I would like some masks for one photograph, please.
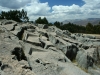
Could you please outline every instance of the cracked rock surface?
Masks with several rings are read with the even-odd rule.
[[[75,34],[68,32],[70,31],[65,30],[61,30],[57,28],[54,26],[48,26],[44,24],[23,23],[18,23],[14,21],[10,20],[0,20],[0,75],[100,75],[100,39],[96,39],[95,36],[89,36],[77,33]]]

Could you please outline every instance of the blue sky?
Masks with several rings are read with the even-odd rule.
[[[49,6],[60,5],[65,5],[72,6],[70,5],[74,4],[81,6],[85,4],[84,3],[82,0],[40,0],[40,2],[44,2],[42,3],[47,2],[48,2]]]
[[[33,21],[37,19],[39,17],[43,17],[41,18],[45,17],[50,21],[48,22],[63,21],[69,19],[79,19],[94,18],[100,18],[100,0],[8,0],[10,1],[6,0],[0,0],[0,12],[3,11],[8,11],[14,9],[20,10],[23,9],[26,11],[27,11],[27,13],[29,17],[29,19]]]

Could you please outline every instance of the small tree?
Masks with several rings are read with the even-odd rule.
[[[86,26],[86,32],[89,33],[93,33],[93,25],[90,23],[89,22]]]
[[[44,24],[48,24],[48,19],[47,21],[46,17],[45,17],[42,19]]]
[[[24,11],[24,9],[22,9],[21,14],[21,19],[24,21],[29,21],[29,18],[27,17],[27,13],[28,12]]]
[[[48,21],[45,16],[42,20],[41,17],[39,17],[36,21],[35,19],[35,23],[42,24],[48,24]]]
[[[61,23],[57,21],[55,23],[54,21],[54,25],[59,28],[60,28]]]
[[[40,16],[36,21],[35,19],[35,23],[37,23],[42,24],[42,20]]]

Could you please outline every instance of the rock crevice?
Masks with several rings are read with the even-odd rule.
[[[76,34],[71,33],[67,30],[61,30],[58,28],[54,26],[49,26],[42,24],[24,23],[18,23],[14,21],[10,20],[0,20],[0,62],[0,75],[100,75],[100,47],[99,49],[100,43],[100,39],[96,39],[95,36],[92,36],[84,35],[80,33],[74,33]]]

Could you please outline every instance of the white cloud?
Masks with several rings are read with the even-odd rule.
[[[49,7],[48,2],[42,3],[41,3],[37,0],[33,1],[35,0],[32,0],[32,1],[29,5],[24,7],[24,9],[29,13],[27,14],[31,17],[29,18],[34,20],[41,16],[42,17],[49,15],[51,13],[49,12],[51,9],[51,7]]]
[[[26,6],[23,8],[29,12],[29,14],[32,14],[35,15],[33,14],[38,15],[44,15],[48,14],[48,13],[51,8],[49,7],[47,2],[45,3],[35,2],[33,2],[28,5],[30,6]]]
[[[63,21],[67,19],[84,18],[100,17],[100,0],[82,0],[84,1],[84,5],[82,6],[77,5],[73,4],[70,6],[60,5],[56,6],[58,5],[55,5],[51,7],[50,7],[48,2],[42,3],[38,0],[8,0],[10,1],[4,0],[0,0],[0,11],[7,11],[11,9],[25,9],[27,11],[28,15],[32,21],[33,20],[34,20],[41,16],[41,17],[45,17],[43,16],[48,17],[46,18],[50,21]]]
[[[72,6],[62,6],[64,5],[54,6],[52,7],[53,13],[65,13],[76,12],[80,10],[80,7],[77,5],[73,4]]]
[[[85,18],[90,18],[95,17],[93,18],[99,17],[100,18],[99,14],[100,16],[100,0],[91,0],[93,1],[89,0],[82,0],[86,3],[82,6],[76,5],[74,4],[70,6],[66,6],[62,5],[54,6],[52,8],[53,12],[52,10],[53,17],[58,17],[57,20],[62,21],[65,19],[72,19]],[[62,15],[63,14],[65,15]]]
[[[89,0],[82,0],[86,3],[81,7],[84,8],[93,10],[96,9],[94,10],[99,9],[100,9],[100,0],[91,0],[93,1]]]
[[[100,16],[99,17],[100,13],[100,0],[91,0],[93,1],[89,0],[82,0],[86,3],[81,7],[81,9],[85,18],[86,16],[89,17],[94,17],[97,18],[95,17],[99,18]]]

